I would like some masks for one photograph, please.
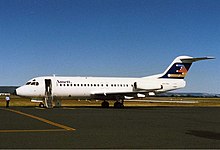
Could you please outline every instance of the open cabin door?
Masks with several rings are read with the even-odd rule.
[[[53,107],[53,103],[52,88],[52,83],[51,79],[45,79],[45,104],[47,108],[52,108]]]

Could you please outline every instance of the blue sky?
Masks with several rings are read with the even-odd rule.
[[[213,56],[217,59],[210,61],[203,61],[193,64],[186,78],[187,87],[180,92],[199,92],[220,93],[220,66],[220,4],[220,0],[0,0],[0,58],[1,62],[0,69],[0,85],[21,85],[31,78],[37,76],[57,74],[55,75],[92,76],[111,76],[140,77],[163,72],[176,56],[182,55],[199,56]]]

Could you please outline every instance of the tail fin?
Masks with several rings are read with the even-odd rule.
[[[196,58],[188,56],[180,56],[176,58],[175,58],[173,62],[171,64],[165,71],[160,78],[165,78],[180,79],[184,79],[184,78],[189,70],[193,62],[199,61],[202,60],[211,59],[215,59],[212,57],[202,57]]]

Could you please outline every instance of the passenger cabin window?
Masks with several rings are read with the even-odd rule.
[[[107,86],[116,87],[131,87],[129,86],[133,87],[135,85],[131,84],[75,84],[77,83],[73,84],[72,83],[70,84],[57,84],[60,86],[67,86],[67,87],[71,86],[72,88],[72,86],[77,87],[75,86],[80,87],[105,87],[103,86],[109,87]],[[37,82],[27,82],[26,85],[33,85],[37,86],[40,84]]]

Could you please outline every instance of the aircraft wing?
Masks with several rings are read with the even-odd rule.
[[[148,93],[153,93],[153,91],[149,91],[144,90],[140,91],[126,92],[110,92],[104,93],[106,92],[100,92],[94,93],[93,92],[92,97],[96,99],[107,100],[112,100],[123,99],[127,99],[140,98],[147,97],[145,96],[150,94]]]

